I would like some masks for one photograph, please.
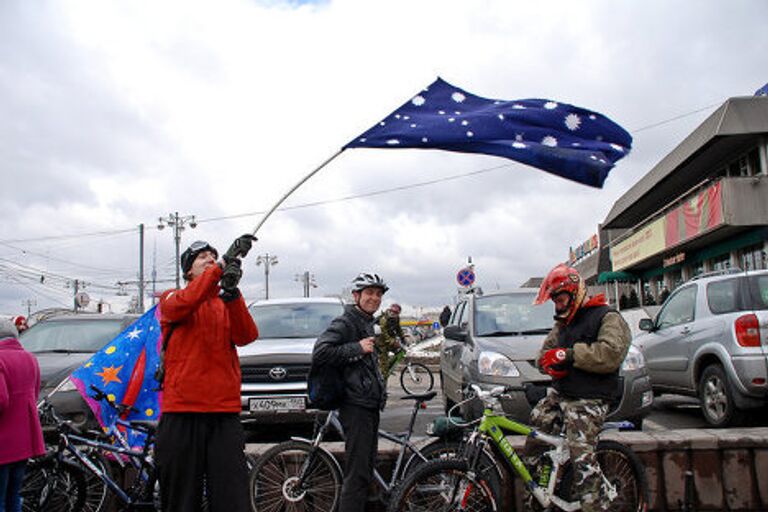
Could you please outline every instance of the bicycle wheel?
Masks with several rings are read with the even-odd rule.
[[[647,480],[643,465],[638,457],[630,448],[616,441],[603,440],[599,441],[596,449],[598,461],[604,475],[615,488],[617,494],[607,510],[613,512],[641,512],[646,510],[649,501]],[[568,501],[577,499],[576,492],[572,489],[574,476],[572,464],[566,468],[560,483],[561,496]]]
[[[82,467],[84,475],[86,488],[85,502],[83,512],[103,512],[110,510],[114,497],[106,484],[92,472]],[[113,480],[116,480],[111,464],[104,455],[95,450],[89,450],[86,452],[88,457],[96,466]]]
[[[467,462],[457,459],[444,459],[426,463],[417,468],[398,488],[388,508],[389,512],[415,511],[424,512],[437,511],[494,512],[498,510],[497,502],[487,481],[479,475],[469,476]]]
[[[51,456],[31,461],[28,465],[22,485],[21,493],[22,499],[22,510],[26,512],[69,512],[82,510],[85,503],[86,493],[86,486],[84,472],[82,468],[69,461],[61,461]]]
[[[336,461],[326,452],[299,441],[289,441],[272,447],[260,457],[251,473],[249,485],[252,509],[257,512],[288,511],[298,511],[331,512],[337,507],[341,495],[342,475]]]
[[[400,374],[400,383],[403,390],[408,394],[422,394],[430,392],[434,386],[434,376],[427,366],[420,363],[411,363],[404,366]]]

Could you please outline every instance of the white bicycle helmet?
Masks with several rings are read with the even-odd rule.
[[[352,291],[362,291],[363,289],[372,287],[381,289],[385,294],[389,288],[382,278],[378,274],[372,273],[361,273],[352,280]]]

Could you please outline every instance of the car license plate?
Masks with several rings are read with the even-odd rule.
[[[304,411],[306,406],[304,397],[267,397],[265,398],[253,398],[249,399],[249,410],[252,412],[279,411]]]

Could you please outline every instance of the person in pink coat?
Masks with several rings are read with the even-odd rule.
[[[0,320],[0,512],[21,512],[21,498],[19,494],[27,459],[44,454],[45,450],[36,404],[40,386],[40,372],[38,363],[34,356],[22,348],[17,338],[18,334],[15,325],[10,320]]]

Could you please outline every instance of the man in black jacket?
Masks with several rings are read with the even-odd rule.
[[[375,273],[361,273],[352,281],[355,304],[347,306],[343,314],[335,319],[316,342],[313,352],[313,365],[332,365],[341,367],[345,388],[345,395],[339,408],[339,414],[345,435],[345,461],[344,480],[339,512],[364,511],[366,503],[368,488],[372,478],[374,463],[377,452],[378,430],[380,412],[384,407],[386,399],[386,385],[380,372],[374,346],[374,314],[380,306],[383,294],[388,290],[387,284]]]

